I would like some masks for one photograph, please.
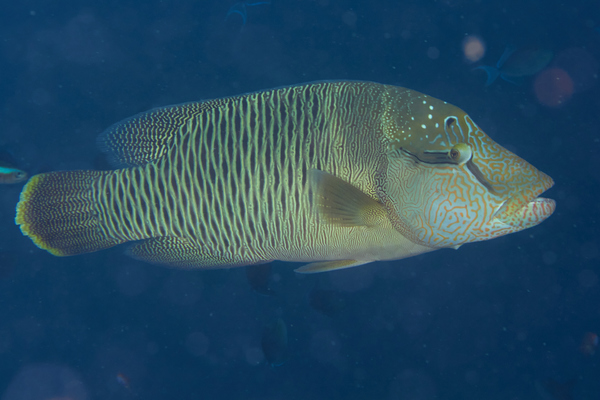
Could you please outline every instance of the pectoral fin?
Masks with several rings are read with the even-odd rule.
[[[320,215],[325,221],[341,226],[365,226],[369,227],[376,226],[383,222],[387,217],[387,213],[385,207],[378,201],[374,199],[354,186],[333,175],[319,170],[314,169],[309,172],[314,190],[313,195],[313,199]]]
[[[372,262],[373,261],[351,260],[335,260],[333,261],[326,261],[314,262],[295,269],[295,272],[300,273],[307,274],[325,272],[353,267],[365,264]]]

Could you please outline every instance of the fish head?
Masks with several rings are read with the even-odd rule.
[[[24,181],[28,179],[28,175],[26,172],[16,168],[0,165],[0,183],[19,183]]]
[[[447,103],[414,91],[394,87],[388,91],[381,123],[384,140],[388,145],[387,164],[375,180],[377,195],[385,206],[393,226],[406,237],[416,243],[434,248],[457,247],[465,243],[490,239],[538,225],[552,214],[555,208],[555,201],[538,196],[553,185],[552,179],[521,158],[499,145],[483,132],[464,111]]]

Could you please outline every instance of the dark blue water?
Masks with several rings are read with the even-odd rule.
[[[585,357],[578,349],[586,331],[600,333],[599,249],[600,89],[598,82],[600,8],[595,1],[519,1],[473,2],[464,0],[418,1],[283,1],[246,6],[246,24],[237,12],[224,19],[234,1],[34,1],[4,3],[0,15],[0,143],[28,172],[97,168],[104,163],[95,145],[96,135],[114,122],[156,106],[212,98],[321,79],[360,79],[404,86],[438,97],[463,108],[494,139],[554,178],[556,185],[545,196],[558,200],[557,212],[539,227],[501,238],[396,262],[382,263],[321,275],[299,276],[285,263],[273,264],[275,297],[261,296],[249,287],[244,269],[197,272],[170,270],[125,258],[122,248],[71,258],[56,258],[38,249],[14,226],[14,209],[21,186],[0,186],[0,391],[2,400],[57,399],[408,399],[543,399],[539,383],[574,381],[573,399],[600,399],[600,354]],[[560,107],[549,107],[547,95],[535,91],[537,76],[526,76],[519,86],[500,80],[485,88],[485,74],[472,68],[482,63],[494,65],[507,46],[535,46],[556,52],[550,67],[565,71],[573,83]],[[268,366],[260,349],[263,326],[283,318],[288,330],[288,357],[281,367]],[[330,318],[309,305],[309,292],[316,287],[334,291],[345,299],[345,307]],[[475,65],[464,58],[463,41],[472,36],[486,44],[485,57]]]

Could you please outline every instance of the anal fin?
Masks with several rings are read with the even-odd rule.
[[[171,237],[156,237],[130,246],[127,252],[128,255],[138,260],[180,268],[221,268],[241,265],[239,261],[218,256],[204,253],[200,247],[185,238]]]
[[[300,273],[307,274],[325,272],[336,270],[349,268],[365,264],[372,262],[373,261],[355,260],[335,260],[333,261],[322,261],[310,263],[296,269],[295,268],[295,272]]]

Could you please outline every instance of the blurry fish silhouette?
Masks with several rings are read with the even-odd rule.
[[[22,182],[28,178],[28,174],[24,171],[15,167],[16,162],[10,154],[6,151],[0,151],[0,184],[10,184]]]
[[[280,318],[274,323],[266,325],[263,331],[261,341],[261,346],[265,357],[269,364],[273,366],[279,366],[283,364],[287,357],[287,343],[288,345],[287,329],[283,320]]]
[[[118,383],[125,388],[125,389],[130,390],[130,381],[128,377],[124,374],[122,373],[118,373],[116,376],[117,383]]]
[[[226,20],[232,15],[237,14],[241,16],[242,20],[242,26],[245,26],[247,19],[247,7],[252,6],[263,5],[267,5],[272,3],[269,1],[263,1],[251,2],[240,2],[236,3],[232,6],[231,6],[226,15],[225,20]]]
[[[586,356],[590,356],[594,355],[598,347],[599,343],[599,338],[597,334],[591,332],[587,332],[584,336],[581,343],[580,348],[581,353]]]
[[[341,294],[334,290],[312,289],[309,295],[309,305],[315,310],[320,312],[329,317],[333,317],[339,314],[346,306],[346,302],[344,298]]]
[[[549,50],[532,48],[515,49],[508,46],[505,51],[494,67],[485,65],[474,68],[474,70],[484,70],[487,74],[487,80],[485,86],[489,86],[499,77],[510,83],[519,84],[524,77],[533,75],[540,71],[549,64],[553,57],[553,52]]]
[[[576,380],[572,379],[565,382],[560,382],[554,379],[550,378],[548,379],[540,380],[536,380],[535,383],[536,390],[541,397],[545,400],[573,400],[573,390]]]
[[[261,294],[269,296],[272,296],[276,294],[275,291],[269,288],[269,284],[271,275],[271,263],[263,264],[251,265],[246,267],[246,274],[248,282],[252,288],[252,289]]]

